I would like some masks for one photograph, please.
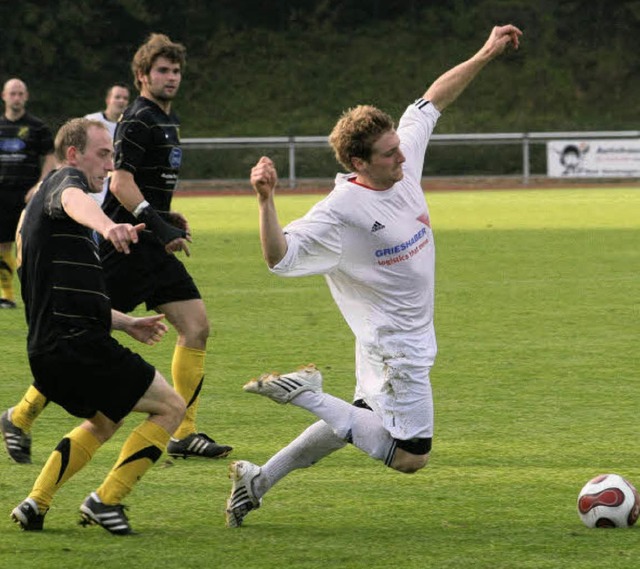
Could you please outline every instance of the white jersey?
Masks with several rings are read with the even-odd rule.
[[[85,115],[85,118],[93,120],[97,120],[103,123],[108,129],[113,140],[115,134],[115,130],[117,125],[117,121],[111,121],[103,114],[105,113],[101,111]]]
[[[354,174],[338,174],[332,192],[309,211],[304,217],[284,227],[288,247],[286,255],[271,271],[282,276],[324,274],[336,303],[360,345],[394,349],[413,344],[412,355],[433,361],[436,351],[435,335],[433,330],[435,251],[429,214],[421,182],[426,147],[440,114],[431,103],[420,99],[409,106],[400,120],[397,131],[406,160],[403,164],[404,178],[387,190],[375,191],[353,183]]]
[[[117,122],[108,120],[103,111],[87,114],[84,118],[101,121],[108,129],[112,139],[114,139]],[[104,181],[102,191],[97,194],[91,194],[91,197],[101,206],[108,190],[109,178],[107,177]]]

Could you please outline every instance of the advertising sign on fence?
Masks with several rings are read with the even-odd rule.
[[[551,141],[547,143],[547,172],[549,177],[640,177],[640,139],[607,139],[605,140],[565,140]]]

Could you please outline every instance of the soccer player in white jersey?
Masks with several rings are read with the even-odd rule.
[[[408,106],[395,130],[391,117],[372,106],[358,106],[345,112],[334,128],[329,140],[338,160],[350,173],[337,175],[334,190],[303,217],[281,229],[273,197],[278,177],[272,160],[263,156],[251,172],[251,182],[258,195],[261,243],[264,257],[272,273],[284,276],[324,275],[336,304],[356,337],[356,385],[353,405],[322,391],[322,375],[312,364],[286,375],[266,374],[245,384],[244,390],[308,410],[320,419],[260,467],[242,459],[229,465],[233,484],[226,510],[226,526],[239,527],[248,513],[260,507],[264,494],[293,469],[308,467],[349,443],[398,472],[415,473],[428,463],[433,433],[433,409],[430,373],[437,352],[433,321],[435,250],[428,209],[420,183],[427,144],[441,112],[460,95],[485,65],[510,47],[518,48],[521,31],[513,25],[495,26],[485,44],[474,56],[441,75],[416,102]]]
[[[124,83],[118,82],[111,85],[106,92],[105,103],[105,109],[97,112],[85,115],[85,118],[102,122],[107,127],[112,139],[115,139],[115,130],[119,119],[129,103],[130,95],[129,87]],[[101,205],[103,203],[108,187],[109,179],[107,178],[100,193],[90,195]]]
[[[129,87],[124,83],[117,82],[110,86],[106,92],[105,103],[105,109],[97,112],[86,115],[85,118],[93,120],[98,120],[106,125],[113,140],[117,123],[129,103],[130,95]]]

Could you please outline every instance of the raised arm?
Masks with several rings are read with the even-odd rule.
[[[484,45],[475,55],[441,75],[426,91],[422,98],[430,101],[441,112],[454,101],[460,95],[487,63],[503,53],[509,46],[517,50],[519,46],[519,39],[522,34],[521,30],[511,24],[502,26],[497,26],[493,28],[489,37]]]
[[[270,269],[280,262],[287,252],[287,243],[281,226],[278,219],[274,201],[274,194],[277,183],[277,174],[274,163],[267,157],[263,156],[252,169],[250,181],[258,196],[260,228],[260,238],[264,258]]]

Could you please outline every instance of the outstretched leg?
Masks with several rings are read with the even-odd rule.
[[[297,469],[309,467],[330,454],[344,447],[347,443],[338,437],[324,421],[318,421],[309,427],[288,445],[279,451],[261,467],[246,461],[236,461],[229,466],[229,475],[233,482],[230,496],[227,502],[226,513],[226,523],[228,527],[239,527],[248,513],[252,510],[260,507],[264,494],[286,475]]]
[[[340,439],[352,444],[373,458],[382,461],[388,466],[402,472],[413,473],[427,464],[430,448],[431,439],[420,439],[409,441],[400,441],[394,438],[384,425],[382,419],[368,408],[355,406],[322,391],[322,376],[315,366],[309,365],[295,372],[282,375],[270,374],[251,381],[244,386],[245,391],[266,396],[279,403],[290,403],[307,410],[326,422]]]

